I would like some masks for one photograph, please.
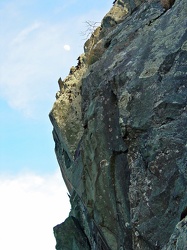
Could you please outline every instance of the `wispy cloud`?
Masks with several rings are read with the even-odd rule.
[[[51,92],[53,91],[53,97],[57,89],[56,81],[63,71],[63,65],[66,69],[65,63],[70,67],[69,63],[72,59],[73,55],[71,54],[67,55],[63,54],[64,50],[63,46],[66,44],[67,35],[64,37],[65,31],[63,26],[59,24],[54,25],[50,25],[46,23],[42,25],[43,24],[37,22],[32,24],[21,31],[14,37],[13,37],[11,42],[7,41],[7,50],[3,62],[1,62],[0,70],[1,74],[0,83],[0,89],[1,97],[5,98],[12,107],[23,112],[24,113],[29,116],[33,114],[39,102],[44,100],[48,100],[49,96],[52,98]]]
[[[17,44],[22,42],[26,39],[27,39],[30,34],[34,31],[38,29],[40,26],[41,28],[42,23],[36,22],[31,25],[32,26],[27,27],[20,32],[13,40],[12,44],[16,44],[17,42]]]
[[[43,249],[48,250],[55,249],[55,239],[53,235],[53,226],[63,221],[68,215],[70,207],[68,204],[68,199],[67,192],[59,172],[49,176],[41,176],[30,173],[23,173],[16,176],[0,176],[0,195],[1,199],[0,228],[0,233],[1,237],[0,244],[0,249],[6,250],[15,249],[24,250]]]

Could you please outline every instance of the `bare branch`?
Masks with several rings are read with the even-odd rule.
[[[81,35],[82,36],[83,36],[85,40],[89,38],[96,28],[99,27],[100,23],[101,22],[97,22],[88,20],[88,21],[83,22],[86,24],[86,28],[85,31],[84,31],[80,33]]]

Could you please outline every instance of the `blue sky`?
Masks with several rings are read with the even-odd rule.
[[[0,92],[0,115],[1,119],[0,128],[0,195],[1,199],[0,218],[0,234],[4,238],[0,242],[0,249],[9,250],[13,248],[21,250],[26,248],[23,243],[27,244],[27,250],[34,249],[43,249],[48,250],[55,249],[55,241],[53,237],[52,227],[64,220],[68,213],[69,207],[66,189],[62,181],[61,176],[54,152],[54,144],[51,133],[52,129],[48,116],[54,102],[58,86],[57,82],[60,76],[62,79],[68,75],[70,67],[77,64],[76,58],[83,52],[84,37],[80,34],[87,29],[85,22],[89,20],[99,22],[112,5],[112,1],[89,0],[85,1],[81,0],[52,0],[0,0],[0,6]],[[9,231],[10,226],[14,232]],[[32,242],[28,247],[28,241]],[[11,241],[11,237],[16,239]]]

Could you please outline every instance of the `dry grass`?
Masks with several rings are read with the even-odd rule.
[[[98,42],[87,54],[86,59],[87,65],[90,65],[94,63],[100,59],[105,51],[104,45],[102,40]]]

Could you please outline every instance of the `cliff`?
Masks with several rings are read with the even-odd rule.
[[[64,80],[59,79],[60,90],[56,96],[56,100],[49,116],[54,127],[53,134],[57,159],[65,182],[69,191],[72,210],[66,221],[53,228],[57,243],[56,250],[110,250],[135,250],[140,249],[145,250],[160,249],[164,250],[187,249],[187,119],[187,0],[181,0],[117,0],[110,11],[103,19],[100,27],[96,29],[84,46],[85,53],[79,57],[77,66],[71,68],[70,73]]]

